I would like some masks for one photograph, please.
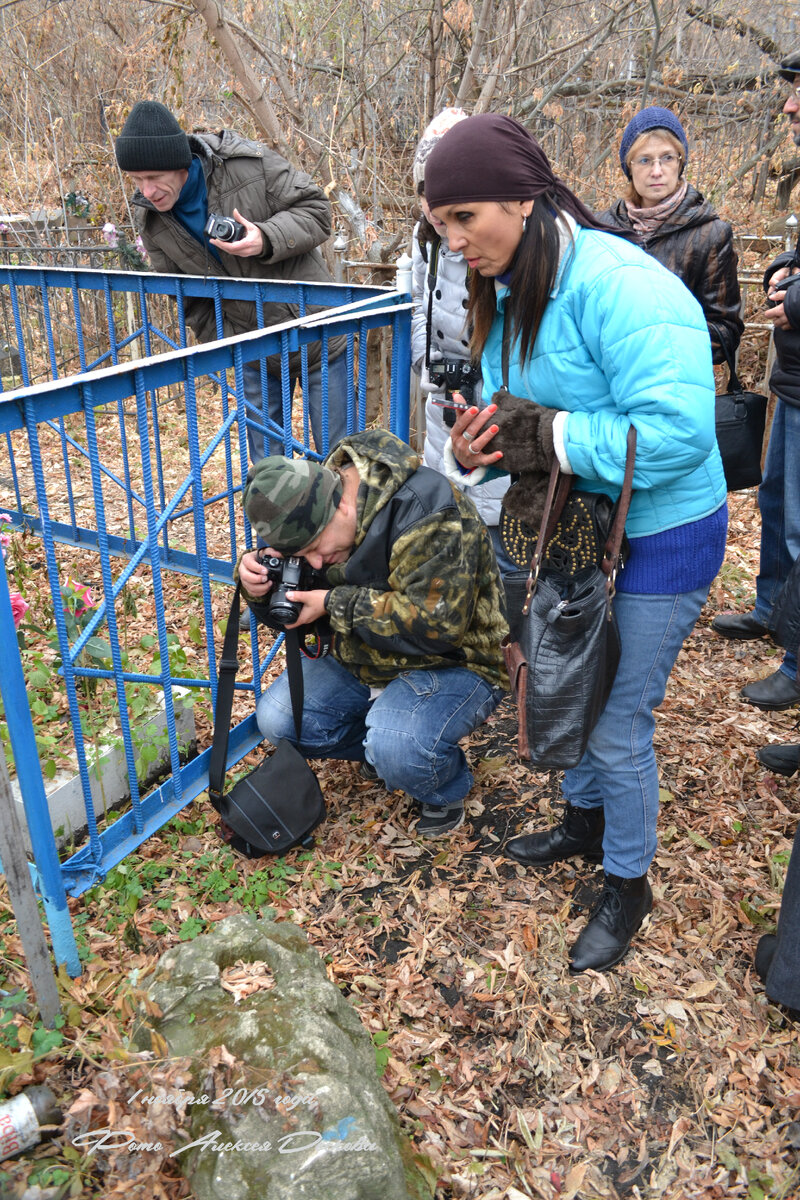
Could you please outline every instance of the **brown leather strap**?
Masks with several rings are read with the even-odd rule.
[[[601,568],[610,579],[617,571],[625,525],[632,495],[637,435],[635,427],[630,424],[627,435],[626,464],[622,488],[617,504],[614,520],[604,552]]]
[[[574,476],[561,472],[557,459],[551,470],[540,527],[527,581],[526,596],[522,610],[523,615],[527,615],[548,541],[554,531],[573,483]],[[632,492],[637,436],[635,427],[630,424],[626,441],[626,463],[622,488],[616,507],[615,515],[600,566],[609,579],[609,584],[612,595]]]
[[[548,540],[552,536],[562,512],[573,481],[573,476],[561,472],[557,459],[555,459],[550,473],[540,526],[526,584],[526,596],[521,612],[527,615]]]

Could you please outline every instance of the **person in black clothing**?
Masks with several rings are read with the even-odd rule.
[[[776,935],[766,934],[760,938],[756,948],[754,964],[757,974],[764,984],[768,998],[783,1007],[793,1019],[800,1019],[800,828],[795,835],[784,887]]]
[[[726,638],[753,639],[767,635],[773,608],[795,560],[800,554],[800,280],[788,282],[800,273],[800,253],[797,247],[779,255],[766,270],[763,284],[769,300],[765,315],[773,322],[776,359],[769,384],[777,399],[758,499],[762,522],[759,573],[756,580],[756,601],[753,611],[716,616],[711,627]],[[800,702],[800,684],[797,678],[798,659],[795,648],[787,650],[777,672],[748,684],[740,692],[743,699],[763,710],[782,710]],[[800,146],[800,50],[783,60],[778,74],[789,84],[789,95],[783,107],[795,144]],[[775,747],[766,747],[759,756],[765,764],[788,775],[800,764],[800,746],[793,746],[790,752],[774,759]]]
[[[682,280],[702,306],[708,327],[714,363],[733,362],[744,327],[740,315],[741,299],[731,225],[721,219],[701,193],[684,178],[689,154],[688,140],[679,119],[670,110],[655,105],[641,110],[625,127],[619,151],[621,167],[629,182],[625,195],[598,217],[604,223],[627,233],[645,250]]]

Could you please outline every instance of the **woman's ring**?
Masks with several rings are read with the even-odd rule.
[[[467,431],[465,431],[462,435],[465,441],[470,442],[472,441],[475,435]]]
[[[468,449],[470,453],[477,454],[481,452],[477,449],[477,448],[470,444],[469,443],[468,448]]]

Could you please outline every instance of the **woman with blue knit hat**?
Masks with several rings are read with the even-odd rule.
[[[731,225],[721,219],[701,193],[685,179],[690,147],[683,126],[671,110],[653,105],[637,113],[624,129],[619,155],[621,167],[629,182],[626,193],[599,219],[631,235],[641,247],[681,278],[703,308],[711,341],[714,364],[733,360],[744,328],[740,314],[741,300]]]

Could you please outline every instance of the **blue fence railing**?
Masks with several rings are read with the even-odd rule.
[[[228,613],[233,564],[253,540],[239,501],[247,465],[247,427],[281,440],[285,453],[319,456],[310,444],[306,395],[292,394],[288,360],[318,343],[325,380],[331,342],[346,358],[348,429],[365,427],[368,333],[375,328],[391,331],[393,360],[384,423],[401,437],[409,437],[410,299],[383,289],[0,267],[0,309],[24,387],[0,393],[0,508],[9,516],[10,542],[0,582],[0,685],[19,798],[32,844],[34,880],[43,898],[57,961],[80,969],[65,898],[81,894],[207,787],[208,748],[186,762],[182,715],[194,696],[216,703],[218,621]],[[198,346],[186,346],[186,305],[199,299],[213,302],[219,318],[228,299],[251,299],[262,316],[263,305],[279,298],[308,314],[282,325]],[[265,396],[260,411],[244,402],[243,366],[270,358],[271,372],[261,371],[263,386],[281,389],[282,426],[270,420]],[[272,643],[261,653],[254,621],[249,638],[251,669],[241,671],[237,688],[257,699],[276,650]],[[17,645],[10,593],[27,587],[48,597],[47,613],[26,613],[20,654],[7,651]],[[52,785],[73,772],[81,811],[65,832]],[[229,766],[261,740],[251,714],[230,731]],[[104,790],[102,768],[111,746],[123,760],[124,798],[111,800]],[[157,741],[164,783],[146,784],[155,755]],[[40,537],[39,566],[30,561],[31,532]],[[34,588],[30,571],[45,571],[47,586]]]

